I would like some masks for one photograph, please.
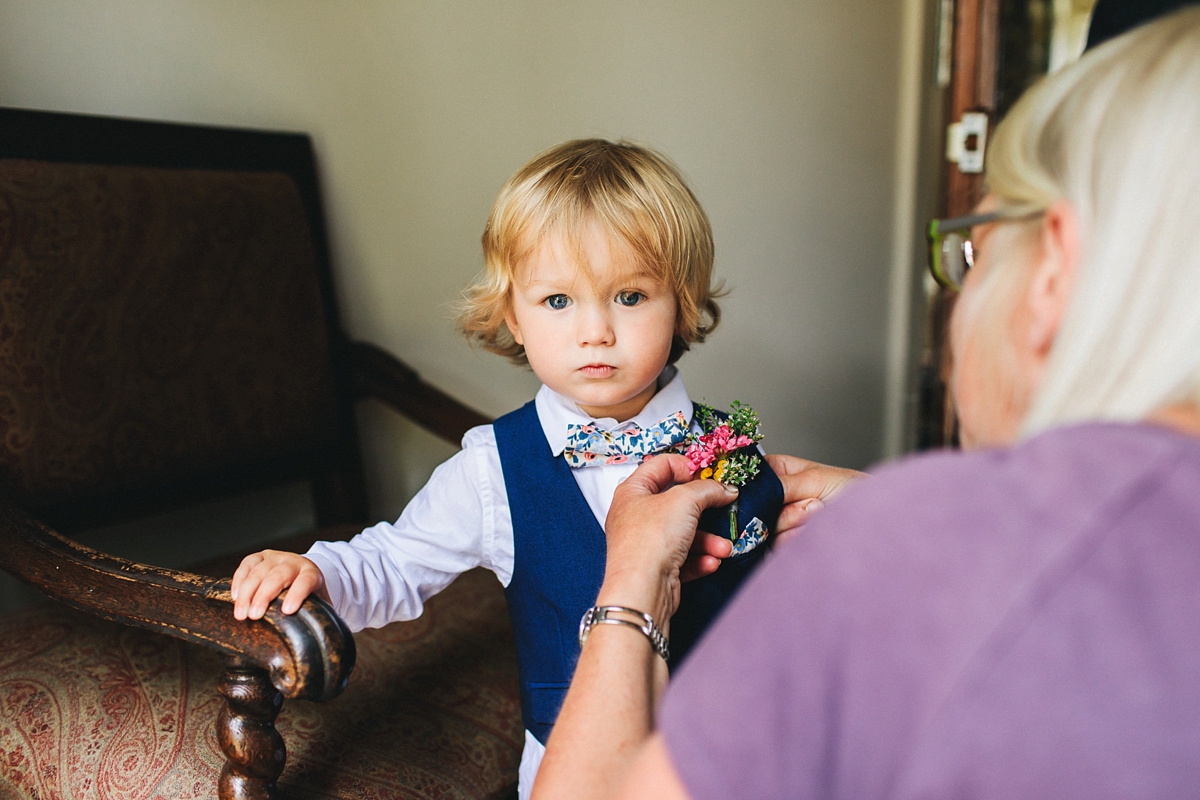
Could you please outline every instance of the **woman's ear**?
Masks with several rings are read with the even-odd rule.
[[[1036,358],[1043,360],[1047,357],[1059,330],[1074,283],[1079,255],[1079,236],[1077,218],[1073,208],[1064,200],[1059,200],[1050,206],[1043,215],[1039,235],[1037,258],[1029,285],[1027,298],[1029,315],[1027,347]]]

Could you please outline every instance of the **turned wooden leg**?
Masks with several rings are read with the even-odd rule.
[[[219,716],[217,730],[220,745],[227,758],[219,779],[219,800],[266,800],[278,797],[275,783],[285,765],[286,753],[284,741],[273,725],[282,704],[282,696],[271,683],[266,671],[237,657],[230,656],[225,659],[227,671],[220,681],[219,690],[227,701]]]

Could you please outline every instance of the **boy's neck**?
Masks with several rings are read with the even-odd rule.
[[[588,406],[577,404],[581,411],[595,419],[613,418],[619,423],[623,423],[633,418],[642,411],[659,390],[659,383],[657,379],[634,397],[620,403],[609,406]]]

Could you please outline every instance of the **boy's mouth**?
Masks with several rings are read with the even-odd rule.
[[[588,377],[593,378],[601,378],[606,377],[615,371],[615,367],[605,364],[590,364],[582,367],[578,370]]]

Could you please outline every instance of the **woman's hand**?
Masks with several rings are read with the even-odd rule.
[[[824,507],[827,501],[853,483],[868,476],[855,470],[834,467],[782,454],[768,454],[766,459],[783,484],[785,505],[780,515],[777,527],[777,544],[796,535],[812,514]]]
[[[619,604],[643,610],[663,625],[678,607],[681,575],[686,579],[711,573],[731,551],[729,540],[709,534],[696,534],[699,517],[706,508],[726,505],[736,498],[736,490],[714,481],[693,480],[685,458],[677,455],[661,455],[647,461],[617,488],[605,526],[607,549],[605,578],[598,604]]]
[[[293,614],[313,591],[328,602],[329,598],[325,592],[323,575],[315,563],[299,554],[281,551],[267,550],[245,557],[233,577],[231,583],[235,619],[261,619],[270,603],[286,589],[287,593],[281,609],[284,614]]]
[[[654,704],[666,683],[666,665],[642,633],[624,626],[595,626],[583,647],[569,691],[556,722],[534,788],[534,797],[591,800],[611,797],[639,747],[651,734]],[[606,572],[596,605],[620,605],[649,613],[665,632],[679,601],[681,570],[712,568],[731,550],[729,542],[710,535],[696,535],[701,511],[730,503],[737,493],[712,480],[693,480],[683,456],[661,455],[645,462],[617,489],[605,525],[607,544]]]

